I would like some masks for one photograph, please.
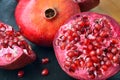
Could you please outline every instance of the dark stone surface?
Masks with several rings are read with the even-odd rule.
[[[10,70],[12,71],[8,70],[0,69],[0,80],[76,80],[70,77],[62,71],[58,64],[54,54],[53,48],[49,48],[43,47],[38,46],[29,42],[32,46],[33,50],[35,51],[37,56],[37,60],[34,63],[30,64],[23,68],[22,69],[23,70],[25,71],[25,74],[23,78],[18,78],[17,73],[17,71],[22,70],[20,69],[18,70]],[[15,21],[14,14],[15,8],[17,4],[16,0],[0,0],[0,21],[1,21],[12,26],[14,26],[14,29],[18,30],[18,28]],[[51,62],[45,65],[41,65],[40,62],[40,60],[44,57],[49,57],[50,61]],[[41,76],[41,70],[44,68],[48,68],[49,70],[49,75],[45,77],[43,76]],[[109,80],[120,80],[120,73],[119,73],[114,76],[108,79]]]

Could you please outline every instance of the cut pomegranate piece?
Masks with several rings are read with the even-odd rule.
[[[30,46],[25,40],[22,35],[18,32],[15,32],[12,27],[1,22],[0,23],[0,66],[1,68],[10,69],[17,69],[23,67],[28,64],[32,62],[36,59],[36,55],[35,54],[32,50]]]
[[[120,27],[118,23],[113,19],[110,17],[106,15],[101,14],[92,12],[84,12],[76,15],[67,22],[67,23],[60,27],[60,28],[54,39],[53,43],[54,49],[58,62],[63,70],[69,75],[77,79],[91,80],[104,80],[112,76],[117,73],[120,69]]]

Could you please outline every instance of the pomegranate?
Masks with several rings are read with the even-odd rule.
[[[100,2],[100,0],[72,0],[77,3],[78,3],[80,7],[82,12],[85,11],[87,11],[97,6]]]
[[[113,19],[110,17],[106,15],[92,12],[82,12],[84,13],[77,14],[73,17],[65,24],[62,26],[61,26],[54,39],[53,45],[54,47],[54,49],[58,62],[63,70],[69,75],[77,79],[84,80],[104,80],[116,74],[120,69],[120,27],[118,23]]]
[[[49,73],[48,69],[46,68],[42,70],[41,75],[43,76],[47,76]]]
[[[12,69],[10,70],[15,69],[17,69],[23,67],[28,64],[34,61],[36,57],[36,56],[32,50],[30,46],[25,40],[20,33],[21,32],[15,32],[15,30],[13,30],[13,28],[9,25],[5,24],[1,22],[0,23],[0,67],[6,69]]]
[[[49,58],[45,57],[47,58],[42,58],[41,62],[42,60],[42,64],[47,64],[49,62]]]
[[[36,45],[47,46],[52,46],[52,44],[54,36],[61,25],[65,23],[68,19],[71,16],[75,14],[80,12],[80,9],[77,3],[76,3],[71,0],[20,0],[17,6],[15,11],[15,15],[16,21],[19,27],[21,32],[26,38],[34,43],[38,44]],[[73,6],[70,6],[71,5]]]
[[[17,72],[19,73],[17,74],[19,78],[22,78],[24,76],[24,72],[25,71],[21,70]]]

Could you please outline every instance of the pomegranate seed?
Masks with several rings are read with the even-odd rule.
[[[49,58],[43,58],[42,60],[42,64],[47,64],[49,62]]]
[[[72,37],[75,37],[73,38],[78,37],[78,34],[74,32],[72,35]]]
[[[18,32],[16,32],[15,36],[21,36],[21,34],[18,30]]]
[[[55,42],[55,45],[58,46],[60,41],[58,38]]]
[[[75,65],[80,66],[80,62],[77,58],[74,62]]]
[[[93,66],[93,62],[89,61],[91,62],[87,62],[86,65],[88,68]]]
[[[97,49],[96,52],[97,55],[101,55],[103,53],[101,49]]]
[[[77,28],[73,28],[72,26],[71,30],[74,32],[77,31]],[[76,27],[76,26],[75,25],[75,27]]]
[[[99,62],[99,58],[98,60],[97,56],[91,56],[91,59],[95,62]]]
[[[109,68],[105,65],[101,65],[103,66],[101,68],[105,71]]]
[[[86,57],[85,61],[88,62],[92,61],[91,60],[91,58],[90,57]]]
[[[80,40],[79,37],[75,37],[74,39],[74,43],[78,42]]]
[[[70,67],[69,71],[72,72],[74,72],[76,69],[77,67],[73,62],[70,66]]]
[[[86,24],[82,21],[80,21],[78,22],[79,28],[79,30]]]
[[[84,42],[85,45],[89,44],[90,40],[89,39],[85,39]]]
[[[6,60],[11,61],[13,58],[12,53],[7,53],[6,55],[5,53]]]
[[[115,47],[111,49],[111,51],[114,55],[117,51],[117,47],[116,49]]]
[[[107,53],[107,57],[111,60],[113,59],[113,54],[111,53]]]
[[[99,42],[95,41],[93,41],[92,44],[97,47],[101,47],[100,46]]]
[[[117,44],[119,41],[116,39],[112,39],[111,42],[111,44]]]
[[[95,56],[96,54],[96,52],[95,51],[91,51],[90,54],[91,56]]]
[[[75,56],[75,55],[74,51],[71,51],[67,53],[67,56],[71,58]]]
[[[62,42],[60,46],[61,50],[64,50],[66,46],[66,43]]]
[[[113,56],[113,62],[118,63],[119,61],[119,57],[117,56]]]
[[[89,21],[88,20],[88,17],[87,16],[83,16],[82,20],[85,22]]]
[[[108,60],[107,60],[105,64],[109,67],[109,65],[110,67],[112,63]]]
[[[17,74],[19,78],[23,77],[24,75],[24,71],[20,70],[22,71],[18,71],[18,74]]]
[[[102,31],[99,35],[101,36],[99,37],[108,37],[109,34],[106,32]]]
[[[70,67],[71,63],[70,61],[65,61],[64,63],[65,67]]]
[[[73,44],[67,44],[66,46],[66,50],[67,50],[71,49],[72,45]]]
[[[5,44],[8,44],[8,40],[6,38],[4,41]]]
[[[103,56],[103,60],[106,61],[109,59],[105,56],[104,58]]]
[[[83,67],[84,67],[85,62],[83,61],[84,60],[80,61],[80,66]]]
[[[100,30],[102,26],[99,24],[95,24],[95,28],[98,30]]]
[[[73,37],[71,36],[69,36],[67,37],[69,42],[71,42],[73,39]]]
[[[91,24],[88,22],[89,21],[85,22],[85,26],[89,26]]]
[[[7,31],[5,32],[7,36],[8,34],[9,36],[13,35],[14,31]]]
[[[14,43],[17,43],[18,42],[18,38],[16,36],[13,40]]]
[[[90,71],[95,71],[96,69],[96,68],[92,66],[92,67],[89,68]]]
[[[96,39],[98,42],[102,42],[104,40],[100,37],[96,37]]]
[[[49,73],[48,69],[46,68],[42,70],[41,75],[43,76],[47,76]]]
[[[94,34],[97,34],[98,32],[97,28],[96,30],[95,28],[93,31]]]
[[[88,51],[89,50],[92,50],[93,48],[93,44],[92,46],[91,44],[87,46]]]
[[[77,48],[77,46],[73,45],[71,46],[71,50],[76,50]]]

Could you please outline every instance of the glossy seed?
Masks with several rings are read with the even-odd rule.
[[[19,78],[22,78],[24,75],[24,71],[20,70],[22,71],[18,71],[18,74],[17,74]]]
[[[42,60],[42,64],[47,64],[49,62],[49,58],[42,58],[41,62]]]
[[[48,69],[46,68],[42,70],[41,75],[43,76],[47,76],[49,73]]]

